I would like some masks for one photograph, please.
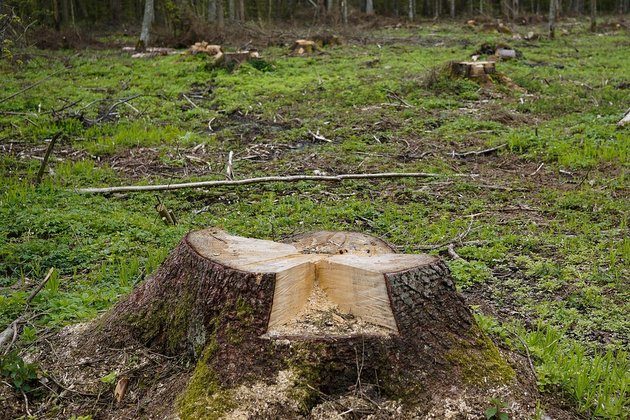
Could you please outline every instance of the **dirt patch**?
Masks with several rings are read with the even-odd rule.
[[[189,372],[179,359],[161,355],[139,345],[122,348],[105,347],[89,348],[80,338],[89,324],[78,324],[64,328],[58,335],[48,339],[41,339],[32,346],[25,356],[25,360],[37,362],[44,373],[40,379],[41,391],[30,394],[27,407],[23,398],[18,398],[9,406],[14,412],[23,414],[29,412],[38,417],[54,416],[89,413],[95,418],[136,418],[148,415],[163,417],[173,415],[174,400],[186,383]],[[114,388],[120,379],[128,380],[128,391],[120,402],[115,401]],[[0,399],[16,395],[10,391],[2,395],[0,390]]]

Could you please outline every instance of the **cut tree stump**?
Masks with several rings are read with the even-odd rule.
[[[496,73],[495,61],[466,61],[464,62],[451,62],[450,69],[453,76],[474,79],[486,80],[488,76]]]
[[[88,348],[114,347],[140,343],[160,354],[186,356],[196,361],[196,369],[176,403],[180,418],[218,417],[234,410],[244,410],[251,415],[290,418],[306,413],[325,396],[332,399],[353,389],[354,395],[363,395],[366,389],[377,389],[379,397],[398,401],[407,408],[425,412],[447,395],[460,388],[476,398],[493,398],[491,387],[514,384],[514,373],[493,344],[478,328],[469,310],[457,292],[447,267],[437,256],[397,254],[381,239],[358,233],[321,232],[293,237],[282,243],[230,235],[224,231],[208,229],[189,233],[152,276],[84,333]],[[276,390],[273,396],[265,397],[264,405],[243,402],[246,395],[261,395],[261,389]],[[278,387],[284,387],[282,397],[278,396]]]
[[[260,54],[255,50],[247,50],[249,51],[226,52],[221,53],[215,56],[213,63],[214,66],[219,66],[224,67],[230,69],[235,68],[239,66],[243,63],[251,60],[260,58]]]

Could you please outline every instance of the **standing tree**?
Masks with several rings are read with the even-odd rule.
[[[590,0],[590,31],[595,33],[596,29],[596,19],[597,5],[596,0]]]
[[[550,0],[549,17],[549,38],[554,40],[555,36],[555,26],[556,22],[557,6],[557,0]]]
[[[368,15],[373,15],[374,13],[374,11],[373,0],[366,0],[365,3],[365,13]]]
[[[154,0],[146,0],[145,3],[144,15],[143,20],[140,38],[137,48],[139,49],[143,49],[149,44],[150,40],[150,31],[155,17]]]

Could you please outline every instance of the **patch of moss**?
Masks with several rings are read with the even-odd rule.
[[[303,413],[308,413],[317,402],[320,396],[317,391],[321,378],[321,372],[325,367],[309,356],[316,353],[324,346],[316,343],[311,343],[308,345],[300,345],[300,343],[295,343],[294,352],[293,357],[288,359],[289,368],[295,373],[295,384],[290,392],[290,397],[294,400],[298,402],[298,405]]]
[[[230,391],[222,388],[218,380],[216,372],[212,369],[210,361],[218,348],[216,337],[209,341],[204,350],[202,356],[197,363],[195,369],[186,389],[178,398],[176,403],[179,416],[182,419],[214,419],[222,417],[226,413],[236,407]]]
[[[174,306],[164,304],[154,309],[152,308],[147,311],[140,313],[132,313],[127,317],[126,322],[135,330],[141,332],[141,340],[144,342],[150,342],[160,335],[164,335],[163,341],[166,347],[165,351],[173,353],[180,349],[187,338],[186,336],[190,319],[190,311],[193,306],[194,295],[191,293],[186,293],[178,297]]]
[[[458,367],[460,370],[462,378],[465,382],[472,384],[481,384],[485,383],[502,384],[509,382],[515,378],[515,372],[513,369],[501,355],[498,349],[490,339],[480,331],[478,327],[474,325],[473,329],[474,343],[470,343],[460,342],[460,344],[449,351],[446,355],[446,359]]]

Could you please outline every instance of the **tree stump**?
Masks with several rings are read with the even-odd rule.
[[[459,77],[468,78],[472,79],[487,80],[488,76],[496,73],[495,61],[472,61],[470,62],[452,62],[450,68],[452,75]]]
[[[255,50],[247,50],[249,51],[225,52],[220,52],[214,56],[212,63],[212,67],[223,67],[229,69],[233,69],[239,66],[243,63],[252,60],[260,58],[260,54]]]
[[[217,417],[235,410],[255,410],[256,416],[293,417],[306,412],[321,399],[371,389],[379,395],[397,400],[410,407],[426,407],[431,399],[458,386],[485,388],[490,385],[510,382],[515,375],[494,346],[477,327],[470,312],[457,292],[446,265],[435,256],[398,254],[382,240],[359,233],[322,232],[294,237],[283,243],[233,236],[218,230],[203,230],[189,233],[153,276],[136,288],[133,293],[102,318],[91,338],[111,343],[140,342],[158,352],[170,355],[187,355],[196,361],[196,367],[187,387],[178,400],[178,413],[183,418]],[[260,404],[242,401],[246,395],[261,395],[261,389],[274,389],[275,395],[266,397],[263,413]]]
[[[292,54],[297,55],[302,55],[311,54],[315,52],[322,51],[318,45],[315,41],[311,40],[300,39],[295,41],[291,48]]]

